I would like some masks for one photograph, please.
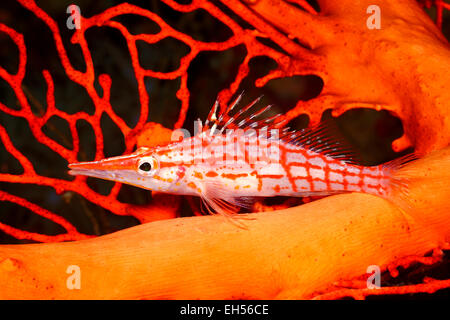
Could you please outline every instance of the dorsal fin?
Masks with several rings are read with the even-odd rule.
[[[339,132],[339,130],[334,122],[327,120],[322,122],[317,126],[313,128],[308,128],[297,131],[288,130],[280,137],[284,142],[294,144],[315,152],[320,153],[345,162],[347,163],[356,164],[360,163],[359,157],[352,147],[348,144]]]
[[[250,115],[246,117],[241,117],[257,104],[261,100],[262,96],[258,97],[249,104],[231,116],[230,113],[241,101],[243,96],[242,92],[228,107],[218,113],[220,109],[219,101],[216,100],[209,114],[205,123],[202,127],[202,131],[211,130],[211,135],[216,133],[221,134],[229,127],[245,129],[248,128],[256,129],[264,127],[271,127],[276,123],[275,121],[282,114],[278,114],[274,116],[258,119],[257,118],[267,112],[272,106],[272,105],[263,106],[256,110]]]
[[[238,106],[242,99],[244,93],[241,93],[229,106],[218,113],[220,109],[219,101],[216,100],[200,132],[205,132],[210,130],[210,135],[221,134],[229,127],[243,129],[266,129],[269,135],[272,136],[271,129],[279,129],[278,138],[287,143],[298,145],[315,152],[320,153],[345,162],[355,164],[360,163],[356,154],[353,150],[345,141],[335,123],[328,120],[323,122],[314,128],[308,128],[300,130],[292,130],[283,127],[287,122],[284,118],[280,117],[283,114],[278,114],[268,117],[263,116],[273,105],[263,106],[255,109],[249,116],[241,117],[256,105],[261,100],[262,96],[257,98],[231,116],[230,112]]]

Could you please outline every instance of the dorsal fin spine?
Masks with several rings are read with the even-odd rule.
[[[222,134],[232,123],[235,127],[246,130],[244,128],[260,129],[264,128],[268,130],[275,129],[280,129],[279,139],[286,143],[302,146],[303,148],[335,158],[350,163],[356,163],[353,158],[352,148],[348,148],[336,137],[339,130],[331,130],[336,126],[329,122],[323,122],[314,128],[309,128],[298,131],[292,130],[289,128],[283,128],[287,120],[282,117],[278,114],[258,120],[254,120],[269,110],[273,105],[268,105],[260,108],[250,115],[240,119],[243,114],[247,112],[261,100],[262,96],[260,96],[231,116],[228,114],[242,101],[243,93],[241,93],[232,103],[217,114],[217,110],[220,110],[219,100],[217,99],[203,127],[203,131],[210,129],[210,135],[217,134]]]

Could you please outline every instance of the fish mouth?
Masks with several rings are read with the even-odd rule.
[[[132,177],[135,172],[136,164],[139,160],[136,154],[108,158],[96,161],[73,163],[68,165],[70,175],[80,175],[115,181],[126,182],[124,177],[128,176]]]
[[[80,174],[84,175],[90,172],[96,171],[101,172],[107,171],[101,163],[101,161],[91,161],[93,162],[88,162],[70,163],[68,166],[69,170],[69,174],[73,175],[77,175]]]
[[[75,176],[79,175],[93,177],[102,179],[111,180],[115,181],[118,180],[118,176],[116,173],[109,171],[102,170],[86,169],[72,169],[67,172],[71,175]]]
[[[67,166],[71,169],[94,170],[111,170],[130,169],[134,169],[139,159],[139,155],[133,154],[126,155],[113,157],[95,161],[72,163]]]
[[[113,182],[122,183],[144,189],[153,190],[145,185],[140,177],[137,177],[135,170],[125,169],[121,169],[111,170],[103,168],[101,169],[92,169],[91,165],[98,165],[86,162],[87,163],[79,163],[69,164],[70,170],[67,172],[71,175],[76,176],[78,175],[108,180]]]
[[[137,181],[135,176],[136,174],[134,170],[123,170],[125,169],[117,170],[93,169],[83,168],[80,166],[85,164],[83,163],[75,163],[68,166],[72,169],[68,171],[69,174],[75,176],[84,176],[106,180],[114,182],[122,183],[134,186],[141,188],[149,189]]]

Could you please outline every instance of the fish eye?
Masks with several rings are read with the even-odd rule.
[[[138,164],[138,169],[139,173],[148,175],[154,173],[158,166],[158,164],[157,160],[153,157],[145,157],[141,159]]]
[[[139,165],[139,169],[142,171],[146,171],[145,172],[151,171],[152,167],[152,165],[148,162],[143,162]]]

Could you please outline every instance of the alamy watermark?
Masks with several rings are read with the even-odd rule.
[[[185,163],[190,160],[194,163],[204,163],[210,161],[222,160],[228,163],[244,160],[250,164],[254,164],[260,161],[264,161],[268,163],[280,163],[280,130],[276,128],[246,129],[233,129],[219,130],[209,129],[204,131],[197,121],[194,126],[194,135],[192,138],[188,130],[184,129],[178,129],[172,132],[171,141],[179,143],[179,153],[185,155],[192,155],[173,159],[174,162],[178,161]]]
[[[375,265],[371,265],[367,267],[366,273],[371,274],[368,278],[366,283],[368,289],[380,289],[381,287],[381,271],[379,266]]]
[[[366,13],[371,15],[367,18],[366,23],[366,25],[369,30],[377,29],[381,29],[381,10],[379,6],[377,5],[371,5],[367,7]]]
[[[66,23],[67,28],[71,30],[76,29],[80,29],[81,27],[81,11],[79,6],[73,4],[68,6],[66,12],[71,15],[67,18]]]
[[[66,270],[66,273],[71,275],[67,277],[66,284],[67,289],[72,290],[80,290],[81,288],[81,270],[79,266],[77,265],[69,265]]]

